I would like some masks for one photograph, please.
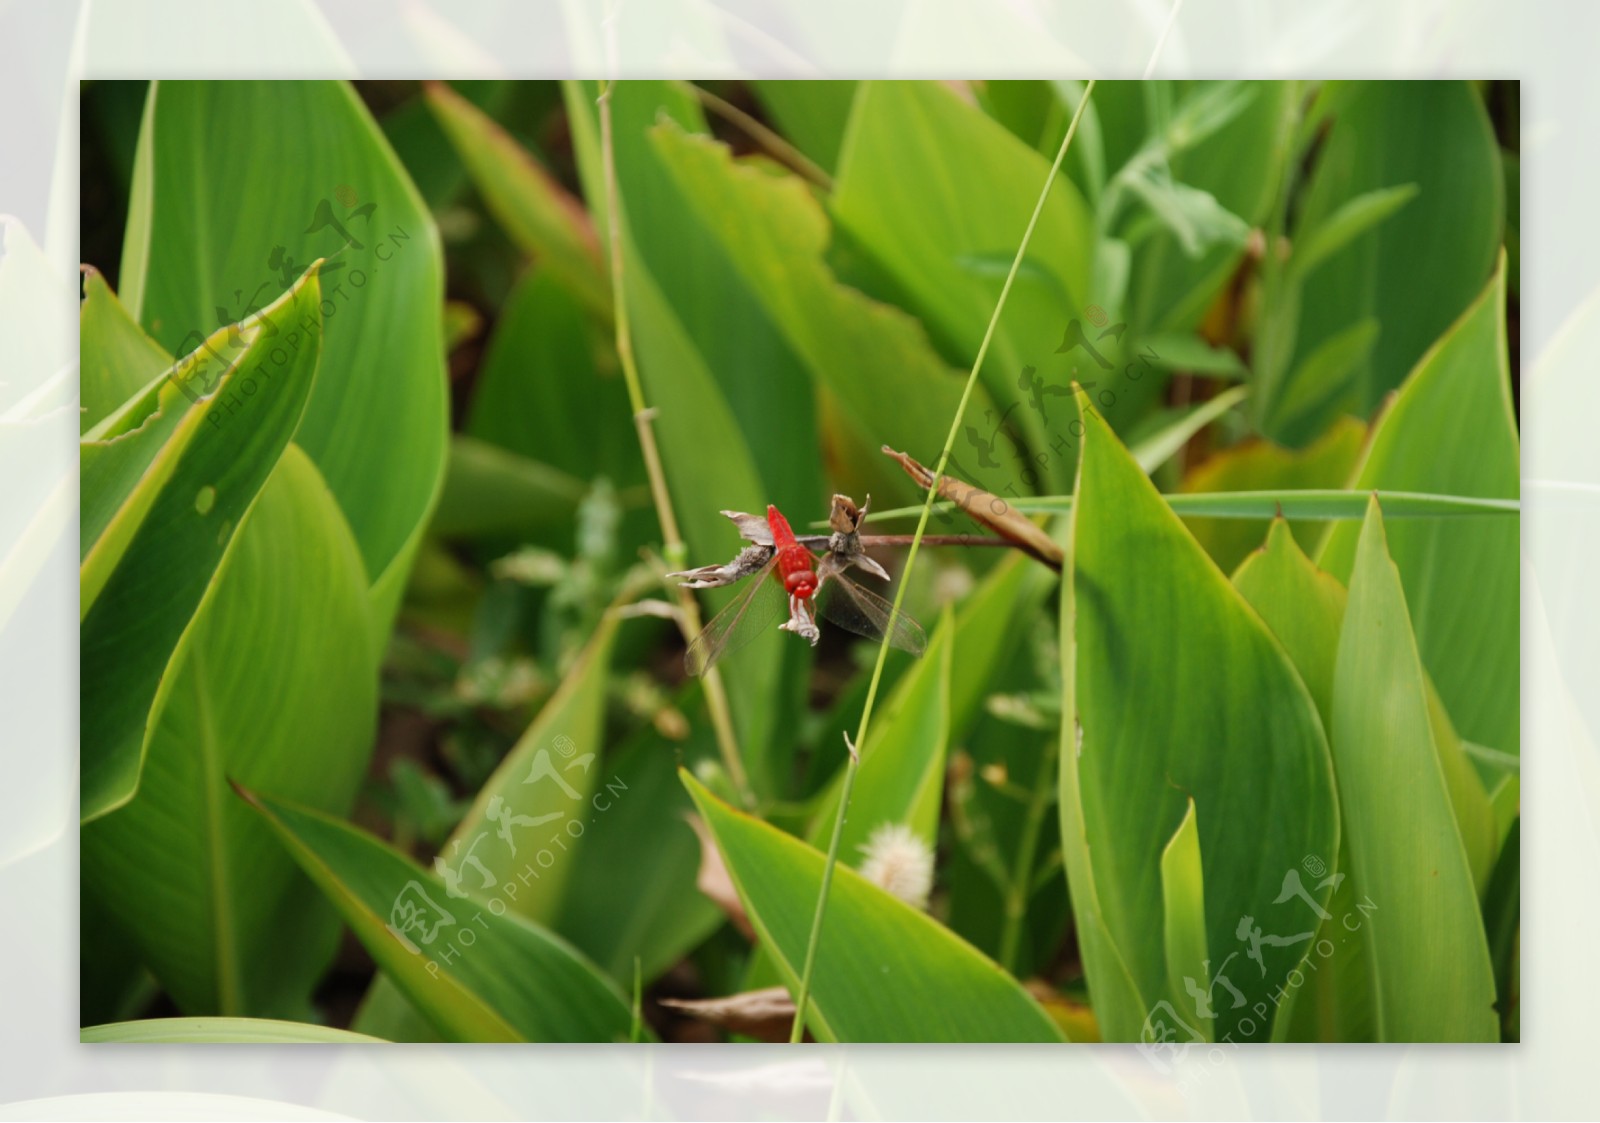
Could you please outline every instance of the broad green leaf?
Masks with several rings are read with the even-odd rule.
[[[1287,376],[1282,389],[1271,401],[1271,413],[1263,427],[1276,438],[1291,446],[1303,445],[1320,432],[1324,441],[1339,425],[1347,423],[1346,411],[1355,411],[1356,378],[1374,349],[1381,327],[1376,318],[1367,317],[1328,337],[1315,349],[1303,357]]]
[[[920,315],[948,357],[960,365],[971,363],[992,315],[1002,280],[963,269],[961,261],[997,252],[1013,252],[1046,180],[1051,162],[942,84],[919,82],[869,82],[859,89],[842,150],[830,211],[841,232],[863,247],[906,293],[906,308]],[[1017,283],[1011,291],[982,375],[995,407],[995,417],[1012,425],[1035,454],[1050,447],[1048,423],[1018,387],[1018,372],[1030,365],[1042,371],[1041,377],[1064,388],[1066,361],[1053,355],[1069,318],[1093,299],[1089,291],[1095,241],[1092,217],[1071,180],[1056,177],[1030,243],[1030,257],[1044,265],[1050,283]],[[1047,457],[1041,490],[1070,478],[1070,457]],[[966,475],[979,451],[962,445],[957,457]],[[990,422],[977,432],[986,439],[1000,426]]]
[[[591,311],[606,319],[611,315],[611,291],[598,238],[583,205],[484,112],[442,83],[429,83],[425,95],[428,106],[445,131],[491,213],[523,252],[535,257],[570,289]]]
[[[955,622],[955,646],[950,687],[950,737],[964,738],[977,717],[993,681],[1023,639],[1044,598],[1054,585],[1054,575],[1020,553],[1014,551],[985,575],[977,588],[959,601]]]
[[[400,105],[380,114],[379,122],[387,139],[404,165],[422,197],[436,214],[443,212],[457,201],[468,181],[466,170],[423,93],[419,92]],[[451,91],[501,120],[519,95],[528,92],[525,85],[507,80],[452,81]]]
[[[951,673],[955,626],[954,615],[947,609],[924,654],[902,677],[881,710],[864,746],[860,747],[861,760],[841,840],[840,860],[858,868],[862,864],[864,846],[875,830],[888,823],[907,826],[931,848],[936,846],[950,728]],[[825,849],[833,831],[842,773],[819,804],[808,839],[814,847]],[[832,745],[824,741],[823,752],[834,752],[842,767],[846,748],[841,740]]]
[[[1378,190],[1415,186],[1416,200],[1327,257],[1305,282],[1299,320],[1298,355],[1309,355],[1332,335],[1370,316],[1383,325],[1369,359],[1359,366],[1353,407],[1362,414],[1374,408],[1472,302],[1494,269],[1504,222],[1504,187],[1496,141],[1481,101],[1467,82],[1364,82],[1331,84],[1323,93],[1331,108],[1329,133],[1315,161],[1294,234],[1310,244],[1339,231],[1333,220],[1349,221],[1348,206]],[[1428,283],[1418,284],[1417,263],[1427,262]]]
[[[842,864],[835,872],[812,982],[812,1003],[808,1023],[819,1040],[846,1042],[1056,1042],[1064,1039],[1049,1017],[1015,980],[928,915],[896,899]],[[721,802],[685,771],[680,776],[711,831],[762,945],[774,955],[791,990],[796,990],[823,872],[824,856],[798,840]]]
[[[572,666],[566,669],[561,685],[486,782],[435,861],[435,871],[470,894],[500,892],[512,880],[520,881],[521,891],[506,902],[511,911],[548,926],[558,914],[563,888],[572,866],[572,851],[580,846],[583,832],[598,810],[589,803],[605,782],[603,761],[606,680],[620,617],[608,612]],[[469,868],[468,854],[478,859]]]
[[[1385,1041],[1498,1040],[1493,975],[1473,881],[1434,744],[1422,666],[1412,634],[1399,570],[1388,554],[1380,505],[1374,498],[1359,541],[1335,670],[1331,729],[1354,891],[1371,909],[1362,922],[1376,986],[1378,1037]]]
[[[1294,248],[1290,263],[1291,276],[1303,278],[1311,273],[1325,260],[1358,236],[1381,223],[1416,196],[1418,190],[1415,184],[1408,183],[1378,189],[1350,198],[1319,222],[1307,233],[1303,233]]]
[[[80,431],[87,431],[144,388],[157,376],[172,367],[172,357],[143,331],[127,313],[98,270],[88,270],[84,282],[84,295],[80,310],[80,406]]]
[[[1249,227],[1265,226],[1290,152],[1288,124],[1297,110],[1296,83],[1161,82],[1159,89],[1168,90],[1179,103],[1163,136],[1172,152],[1168,159],[1172,180],[1202,194],[1219,213],[1236,217]],[[1185,252],[1179,235],[1163,230],[1138,245],[1131,266],[1131,282],[1125,308],[1130,325],[1141,334],[1195,330],[1219,298],[1226,299],[1226,288],[1239,267],[1245,250],[1239,240],[1224,238],[1197,257]],[[1095,89],[1094,101],[1110,107],[1116,96],[1115,86],[1130,86],[1135,97],[1151,93],[1154,83],[1103,83]]]
[[[1215,347],[1197,335],[1185,333],[1164,333],[1144,336],[1142,340],[1142,348],[1148,349],[1151,364],[1161,369],[1232,378],[1242,378],[1247,372],[1238,354],[1226,347]]]
[[[549,928],[553,925],[583,834],[606,801],[602,762],[605,688],[619,618],[608,613],[556,691],[474,798],[473,803],[433,860],[433,872],[445,882],[451,899],[501,903],[502,910]],[[392,1040],[426,1040],[426,1025],[386,994],[395,981],[381,975],[373,983],[364,1004],[373,1008],[357,1021],[361,1030]]]
[[[311,330],[320,331],[327,378],[320,379],[294,439],[316,462],[356,535],[372,589],[375,630],[385,632],[403,590],[405,574],[443,475],[447,411],[442,342],[442,265],[436,230],[425,206],[352,87],[340,82],[161,82],[151,84],[136,159],[120,289],[125,304],[164,349],[185,355],[217,325],[247,318],[313,260],[323,256],[321,323],[314,328],[305,315],[274,324],[273,348],[305,343]]]
[[[244,519],[302,419],[318,368],[318,343],[310,335],[286,357],[259,328],[224,372],[210,397],[188,405],[192,385],[162,379],[144,395],[154,412],[129,431],[85,443],[82,449],[83,526],[82,599],[81,815],[86,820],[106,813],[133,797],[147,740],[174,679],[168,668],[182,653],[194,619],[216,588],[216,575]],[[298,323],[318,323],[320,287],[315,270],[267,309],[267,315]],[[176,366],[174,378],[197,378],[205,357],[192,357]]]
[[[456,435],[451,438],[445,483],[429,531],[448,539],[503,536],[524,537],[546,529],[570,526],[586,488],[584,483],[551,466],[467,435]]]
[[[1520,818],[1514,820],[1484,896],[1483,912],[1491,959],[1494,967],[1498,1014],[1504,1040],[1517,1040],[1518,1008],[1520,997],[1520,981],[1518,970],[1521,886],[1520,881]]]
[[[873,493],[895,499],[911,499],[916,491],[906,476],[876,452],[883,445],[933,454],[941,447],[961,398],[961,378],[938,357],[917,321],[892,306],[874,301],[855,288],[840,284],[824,260],[829,237],[828,220],[814,196],[796,176],[775,176],[755,163],[735,163],[724,145],[664,122],[650,132],[655,151],[695,210],[819,385],[826,387],[838,404],[834,415],[836,436],[868,452],[866,460],[878,470],[868,483]],[[983,471],[970,482],[1000,487],[1009,477]],[[987,404],[980,398],[968,406],[976,418]]]
[[[626,421],[631,413],[623,377],[597,326],[553,271],[536,266],[511,290],[497,318],[479,374],[464,429],[474,437],[548,465],[584,482],[604,474],[619,488],[646,483],[637,434]]]
[[[448,1039],[466,1041],[520,1041],[614,1042],[628,1040],[632,1012],[622,994],[565,941],[509,911],[499,896],[482,905],[452,896],[445,885],[381,842],[338,820],[271,798],[242,792],[272,827],[280,841],[334,905],[379,966]]]
[[[598,814],[573,857],[556,929],[628,989],[632,983],[636,957],[646,985],[667,970],[727,920],[724,914],[695,887],[701,854],[697,838],[682,825],[694,807],[677,776],[678,749],[686,760],[712,759],[717,754],[709,722],[696,722],[687,744],[668,744],[648,725],[615,757],[592,800]]]
[[[812,386],[766,322],[756,298],[722,261],[655,156],[644,134],[663,111],[686,128],[699,124],[698,111],[675,86],[622,82],[613,91],[627,295],[645,400],[656,410],[652,423],[669,492],[688,553],[684,567],[731,559],[741,543],[721,509],[760,511],[771,502],[795,516],[822,493],[817,476]],[[771,700],[779,696],[785,651],[775,637],[759,640],[721,667],[745,764],[757,791],[776,792],[788,773],[789,738],[777,736],[781,718]],[[567,84],[564,89],[580,169],[592,210],[603,211],[599,126],[590,84]],[[731,600],[737,589],[708,594],[706,618]]]
[[[1401,575],[1422,660],[1462,738],[1516,755],[1520,744],[1519,523],[1508,518],[1411,522],[1388,529],[1388,547]],[[1504,272],[1502,268],[1467,312],[1419,363],[1375,426],[1365,454],[1347,486],[1357,490],[1379,489],[1386,521],[1392,517],[1386,490],[1433,492],[1503,501],[1519,496],[1519,440],[1510,402],[1505,319]],[[1318,557],[1319,566],[1345,581],[1353,573],[1359,530],[1352,525],[1331,528]]]
[[[813,161],[829,173],[835,170],[857,88],[861,83],[850,81],[769,80],[752,82],[757,97],[770,113],[785,136]]]
[[[1300,550],[1282,519],[1273,522],[1265,548],[1250,555],[1234,575],[1233,582],[1281,641],[1317,703],[1325,728],[1331,724],[1335,663],[1346,603],[1345,591],[1334,578],[1316,568]],[[1356,905],[1350,886],[1336,886],[1318,945],[1336,949],[1318,963],[1311,993],[1296,1004],[1295,1019],[1304,1036],[1322,1040],[1369,1040],[1374,1034],[1371,970],[1361,940],[1353,940],[1341,921]],[[1497,842],[1493,814],[1486,794],[1429,683],[1429,710],[1440,767],[1447,782],[1453,812],[1479,888],[1486,882]],[[1348,856],[1342,849],[1337,866],[1346,872],[1351,865]]]
[[[87,1044],[108,1042],[158,1044],[250,1043],[256,1044],[339,1043],[369,1044],[381,1043],[381,1039],[330,1027],[302,1022],[255,1018],[200,1017],[196,1018],[157,1018],[84,1027],[80,1032],[80,1042]]]
[[[81,835],[82,890],[106,910],[175,1003],[184,1012],[300,1016],[336,947],[338,920],[260,822],[226,787],[229,777],[338,815],[348,811],[366,766],[375,733],[377,656],[370,639],[365,575],[350,530],[311,461],[291,444],[247,518],[179,657],[167,673],[174,679],[167,703],[153,729],[138,792],[128,804],[84,826]],[[86,952],[102,935],[87,928],[81,935]]]
[[[1062,580],[1057,624],[1061,657],[1061,720],[1059,758],[1058,808],[1063,863],[1073,910],[1075,930],[1101,1041],[1137,1041],[1147,1039],[1151,1000],[1144,997],[1119,944],[1110,927],[1099,894],[1096,872],[1091,856],[1081,772],[1081,726],[1078,719],[1077,636],[1077,601],[1073,579]],[[1076,523],[1065,519],[1065,559],[1063,572],[1070,575],[1075,570]]]
[[[1179,414],[1148,435],[1137,439],[1130,438],[1130,449],[1136,461],[1147,474],[1153,472],[1181,450],[1192,437],[1244,399],[1248,393],[1248,387],[1237,386]]]
[[[1145,168],[1125,181],[1128,188],[1142,199],[1152,212],[1173,235],[1186,256],[1194,260],[1213,247],[1239,248],[1243,246],[1251,228],[1244,220],[1226,209],[1208,192],[1174,180],[1168,167],[1161,165]]]
[[[1082,744],[1064,746],[1078,791],[1064,793],[1066,847],[1086,846],[1099,918],[1124,960],[1146,1010],[1113,1009],[1102,1022],[1109,1041],[1123,1035],[1171,995],[1163,941],[1159,859],[1193,799],[1205,868],[1206,935],[1213,971],[1229,980],[1244,1002],[1216,1002],[1217,1037],[1265,1040],[1265,1025],[1242,1029],[1253,1007],[1284,985],[1309,946],[1300,940],[1269,941],[1260,934],[1294,935],[1328,892],[1323,886],[1287,893],[1306,855],[1336,856],[1339,834],[1331,760],[1313,700],[1278,643],[1187,532],[1098,414],[1085,407],[1083,449],[1073,522],[1073,587],[1077,714]],[[1086,959],[1091,991],[1102,984],[1121,990],[1106,963]],[[1196,980],[1200,988],[1221,995],[1214,980]]]
[[[1317,569],[1300,548],[1284,519],[1273,520],[1264,547],[1251,553],[1232,576],[1233,583],[1283,645],[1315,701],[1325,730],[1331,722],[1335,662],[1347,595],[1337,580]],[[1333,886],[1313,949],[1317,957],[1308,983],[1296,994],[1286,1034],[1292,1040],[1353,1041],[1372,1040],[1376,1033],[1372,973],[1364,939],[1345,925],[1359,922],[1358,897],[1347,876]],[[1347,874],[1350,866],[1347,838],[1342,840],[1333,871]]]
[[[1360,453],[1367,429],[1353,418],[1341,418],[1317,442],[1302,451],[1291,450],[1262,439],[1250,440],[1216,453],[1186,475],[1179,488],[1183,494],[1221,493],[1268,488],[1297,489],[1323,489],[1341,486],[1349,477]],[[1231,572],[1264,538],[1270,524],[1266,521],[1243,521],[1189,516],[1184,522],[1224,572]],[[1321,529],[1300,520],[1289,524],[1302,548],[1308,551],[1315,548]],[[1353,516],[1364,509],[1365,497],[1353,495],[1348,499]]]
[[[1427,683],[1427,704],[1431,731],[1454,815],[1475,888],[1480,895],[1486,890],[1494,865],[1500,842],[1495,812],[1483,782],[1468,756],[1432,681]]]
[[[1285,519],[1274,519],[1263,546],[1247,556],[1231,578],[1235,587],[1272,631],[1289,656],[1317,706],[1326,727],[1330,718],[1335,658],[1346,602],[1346,591],[1337,580],[1316,567],[1298,546]]]
[[[1211,1007],[1203,996],[1204,986],[1212,977],[1207,949],[1203,865],[1194,803],[1191,799],[1183,819],[1162,853],[1160,863],[1163,915],[1164,947],[1168,971],[1168,987],[1181,1014],[1207,1041],[1215,1040]],[[1199,980],[1202,997],[1198,1000],[1187,991],[1186,980]]]

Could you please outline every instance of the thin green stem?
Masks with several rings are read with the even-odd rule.
[[[1007,884],[998,962],[1009,972],[1015,974],[1026,907],[1033,889],[1032,871],[1045,815],[1050,805],[1054,790],[1053,780],[1059,737],[1046,738],[1046,744],[1027,810],[1016,860]]]
[[[745,132],[749,137],[775,158],[824,191],[831,191],[833,184],[830,176],[796,147],[766,125],[737,106],[695,83],[684,81],[676,84],[687,89],[706,107]]]
[[[1026,227],[970,371],[930,483],[894,597],[884,639],[880,645],[846,775],[809,940],[797,998],[791,1042],[800,1041],[810,994],[812,971],[823,925],[840,836],[847,810],[857,748],[865,746],[893,630],[944,473],[969,402],[1008,297],[1034,231],[1096,83],[1090,80],[1073,116]]]
[[[670,568],[683,569],[686,552],[675,516],[653,430],[654,411],[647,406],[634,354],[626,294],[621,213],[617,183],[611,105],[612,82],[601,80],[598,101],[616,343],[654,503],[662,529],[664,553]],[[746,807],[754,807],[754,798],[740,754],[725,688],[719,672],[713,667],[705,677],[705,697],[723,762],[736,791]],[[686,643],[692,641],[702,627],[698,604],[690,591],[679,586],[675,593],[678,603],[677,621]]]
[[[803,967],[800,997],[796,1007],[796,1016],[791,1028],[790,1043],[798,1043],[802,1040],[804,1029],[803,1009],[809,994],[809,986],[820,941],[819,937],[825,902],[829,895],[846,817],[845,813],[859,766],[859,753],[846,734],[846,743],[849,750],[837,814],[833,828],[824,868],[817,909]]]

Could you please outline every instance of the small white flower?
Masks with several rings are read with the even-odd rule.
[[[909,827],[895,823],[885,823],[876,828],[865,845],[860,848],[866,856],[860,867],[861,874],[867,879],[895,896],[919,909],[926,908],[933,881],[934,853]]]

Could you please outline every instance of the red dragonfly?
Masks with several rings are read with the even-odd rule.
[[[721,658],[747,645],[788,607],[789,619],[779,627],[802,636],[815,645],[819,637],[817,615],[850,632],[872,639],[883,639],[893,610],[889,602],[849,580],[825,559],[820,578],[811,552],[797,541],[787,519],[772,505],[767,506],[767,520],[774,546],[748,547],[746,553],[770,550],[771,555],[755,574],[749,589],[711,620],[689,646],[684,661],[691,676],[702,675]],[[889,643],[919,656],[926,647],[925,633],[915,621],[903,612],[896,616]]]

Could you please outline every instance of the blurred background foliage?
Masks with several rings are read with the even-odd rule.
[[[255,584],[221,624],[246,549],[203,612],[217,644],[324,653],[236,707],[222,761],[150,739],[140,793],[84,829],[83,1024],[179,1014],[286,1017],[401,1040],[761,1037],[763,1029],[671,1005],[790,982],[818,876],[803,840],[825,844],[846,729],[860,712],[872,648],[830,631],[817,649],[767,636],[723,667],[748,794],[721,764],[700,681],[686,679],[660,573],[731,558],[739,541],[718,511],[778,505],[798,528],[820,528],[835,490],[887,511],[922,498],[881,444],[933,464],[1026,220],[1084,90],[1081,82],[626,82],[612,93],[628,311],[685,556],[667,557],[617,355],[595,84],[371,82],[254,88],[96,81],[83,88],[81,253],[127,307],[94,318],[156,345],[100,416],[185,352],[182,329],[264,272],[256,250],[287,242],[300,270],[322,252],[300,229],[331,192],[378,204],[372,230],[411,223],[411,289],[355,299],[322,330],[321,363],[303,420],[253,512],[260,572],[295,574],[277,606]],[[1517,496],[1517,83],[1098,83],[1002,315],[949,471],[1012,501],[1071,494],[1101,438],[1075,520],[1080,581],[1189,590],[1214,633],[1161,633],[1195,617],[1112,603],[1078,637],[1076,690],[1057,573],[1005,550],[925,551],[905,602],[933,638],[925,657],[890,656],[888,700],[860,780],[848,863],[876,821],[905,821],[938,855],[929,924],[889,914],[849,880],[829,916],[838,938],[903,944],[906,969],[973,981],[959,1001],[933,987],[926,1012],[855,1001],[859,964],[824,961],[817,985],[818,1036],[1136,1037],[1174,948],[1125,945],[1140,904],[1117,905],[1113,874],[1062,846],[1074,713],[1207,713],[1191,668],[1213,640],[1254,668],[1281,596],[1299,617],[1311,557],[1338,582],[1316,658],[1259,672],[1317,701],[1296,711],[1313,770],[1340,761],[1332,667],[1347,585],[1384,604],[1373,520],[1270,522],[1188,516],[1181,525],[1121,473],[1135,462],[1163,494],[1357,488],[1513,499]],[[1433,708],[1412,714],[1463,762],[1441,814],[1475,862],[1461,960],[1491,964],[1502,1000],[1489,1034],[1515,1037],[1517,621],[1515,521],[1467,519],[1388,525]],[[564,744],[596,759],[572,780],[588,825],[454,964],[449,996],[382,932],[407,858],[442,875],[507,815],[555,815],[524,787]],[[1158,799],[1163,878],[1188,845],[1247,861],[1255,839],[1222,836],[1214,810],[1253,790],[1242,756],[1194,789],[1198,834],[1172,787]],[[1395,1028],[1326,995],[1275,1037],[1437,1036],[1439,1023]],[[1294,801],[1331,867],[1340,848],[1331,779],[1278,780],[1260,799]],[[1071,779],[1085,805],[1161,776],[1156,724],[1113,747],[1156,773]],[[1138,631],[1139,685],[1106,681],[1090,662],[1114,672],[1124,628]],[[253,772],[256,730],[277,720],[298,743]],[[1104,937],[1126,958],[1134,1003],[1110,997]],[[526,865],[485,846],[484,894]],[[1106,432],[1078,427],[1071,380],[1082,382]],[[1201,939],[1229,889],[1207,865]],[[307,708],[343,716],[316,741],[298,718]],[[991,993],[972,949],[1001,963],[1009,979]],[[985,529],[958,512],[935,518],[930,533]],[[1388,993],[1366,963],[1345,993]],[[258,811],[223,789],[228,777],[261,794]],[[731,814],[716,799],[752,805],[772,829]],[[319,610],[300,584],[320,572],[329,589]],[[262,638],[289,606],[297,637]],[[1203,591],[1250,559],[1235,592]],[[1096,884],[1107,911],[1078,898],[1080,879]],[[239,831],[224,858],[200,852]],[[1110,803],[1088,829],[1116,829]]]

